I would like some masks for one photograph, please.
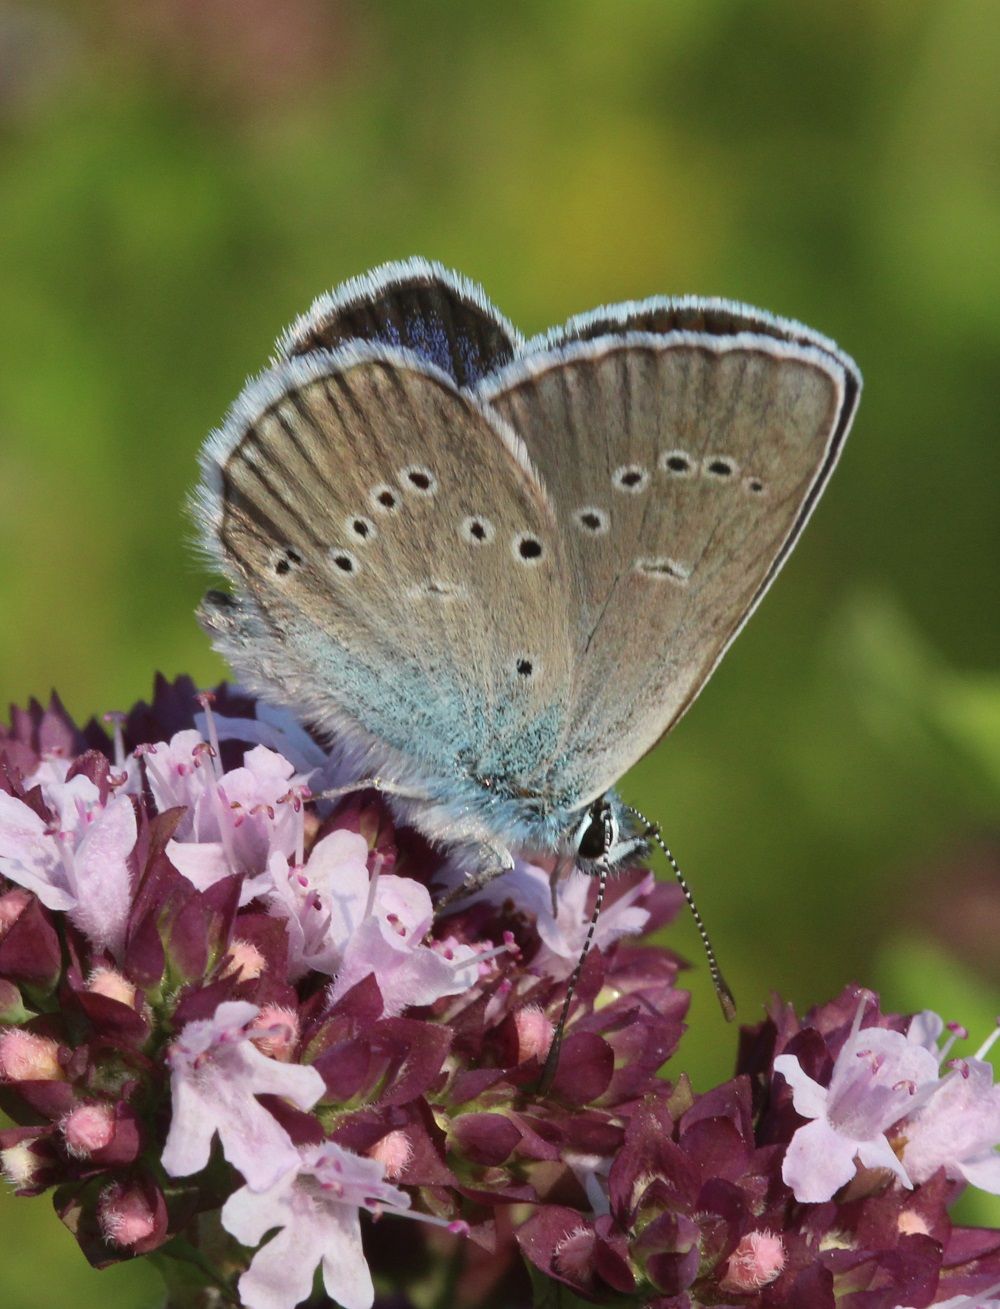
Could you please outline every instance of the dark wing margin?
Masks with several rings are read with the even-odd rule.
[[[409,350],[446,373],[459,387],[472,387],[485,375],[509,363],[523,342],[517,330],[498,312],[478,285],[438,264],[415,257],[402,262],[390,263],[349,281],[321,297],[280,336],[276,349],[277,357],[286,359],[316,351],[333,351],[351,342],[366,342]]]
[[[748,333],[818,350],[831,356],[844,371],[845,390],[844,403],[832,448],[837,452],[850,429],[860,398],[863,380],[856,363],[830,339],[801,323],[746,304],[721,298],[685,297],[654,297],[604,306],[572,317],[564,324],[526,341],[518,354],[525,356],[580,342],[635,333],[663,336],[682,332],[722,338]]]

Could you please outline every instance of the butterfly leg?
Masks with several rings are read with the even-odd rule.
[[[446,892],[442,897],[435,902],[435,911],[439,912],[448,908],[455,902],[476,893],[498,877],[513,870],[515,861],[509,851],[503,847],[482,843],[471,847],[473,868],[459,885]]]
[[[555,864],[549,876],[549,883],[551,899],[551,904],[553,919],[558,919],[558,884],[572,868],[575,861],[571,856],[562,856]]]
[[[428,798],[424,794],[402,785],[377,776],[356,780],[351,783],[319,792],[309,797],[313,801],[328,800],[369,789],[373,789],[382,794],[413,801],[426,802]]]

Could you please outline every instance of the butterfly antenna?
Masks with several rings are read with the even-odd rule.
[[[671,867],[687,903],[700,936],[715,990],[723,1013],[727,1021],[733,1021],[736,1015],[735,999],[721,972],[712,943],[685,876],[671,851],[663,839],[658,826],[634,807],[626,806],[627,810],[646,826],[645,837],[654,841],[661,850]]]
[[[608,876],[608,864],[605,858],[598,866],[597,893],[586,936],[578,961],[569,981],[561,1012],[537,1087],[537,1094],[544,1095],[550,1089],[558,1067],[559,1056],[569,1012],[587,955],[591,947],[606,893]]]

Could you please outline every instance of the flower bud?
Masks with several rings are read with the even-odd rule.
[[[13,1082],[28,1081],[49,1081],[64,1080],[64,1073],[59,1061],[59,1044],[53,1039],[15,1028],[10,1028],[0,1033],[0,1080]]]
[[[720,1288],[727,1293],[745,1294],[767,1285],[778,1277],[785,1265],[785,1253],[781,1237],[765,1230],[747,1233],[740,1241],[728,1259],[725,1275],[720,1283]]]
[[[106,1147],[115,1135],[115,1112],[110,1105],[99,1103],[85,1103],[75,1107],[61,1120],[60,1127],[68,1152],[72,1157],[83,1159]]]
[[[528,1005],[519,1010],[514,1016],[518,1045],[518,1062],[523,1062],[533,1057],[543,1059],[548,1053],[554,1034],[554,1025],[538,1005]]]
[[[103,1190],[98,1200],[97,1217],[101,1232],[108,1243],[123,1248],[132,1248],[149,1238],[155,1230],[156,1220],[154,1211],[146,1197],[139,1188],[115,1184]]]
[[[19,1191],[31,1188],[40,1183],[46,1164],[33,1147],[35,1143],[30,1138],[0,1150],[0,1173],[8,1184],[15,1190]]]
[[[413,1148],[406,1133],[398,1129],[389,1132],[368,1150],[368,1156],[383,1165],[386,1178],[392,1180],[398,1179],[412,1157]]]
[[[272,1004],[263,1006],[251,1025],[252,1039],[254,1045],[266,1055],[282,1062],[290,1062],[299,1038],[299,1015],[292,1009]]]
[[[227,950],[228,961],[222,971],[224,977],[232,976],[242,982],[254,980],[260,977],[267,967],[266,958],[252,942],[237,938],[231,941]]]
[[[86,985],[86,990],[124,1004],[130,1008],[134,1006],[136,988],[122,973],[111,967],[99,966],[92,971]]]

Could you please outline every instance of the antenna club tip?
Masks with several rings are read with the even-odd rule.
[[[731,1022],[735,1021],[737,1014],[736,1003],[732,993],[724,982],[721,982],[716,989],[721,1010],[727,1022]]]

